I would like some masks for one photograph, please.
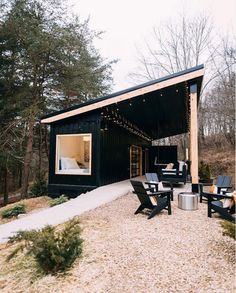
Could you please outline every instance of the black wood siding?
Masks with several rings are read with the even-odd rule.
[[[129,149],[130,145],[146,146],[149,145],[146,141],[136,136],[124,129],[109,122],[108,126],[108,130],[101,131],[101,157],[100,161],[101,185],[103,185],[127,179],[130,177],[130,151]]]
[[[99,171],[100,167],[99,163],[100,157],[100,113],[90,113],[85,115],[76,116],[72,118],[63,120],[58,123],[51,124],[50,141],[50,152],[49,175],[49,194],[69,193],[66,191],[73,192],[70,190],[74,190],[78,187],[78,191],[83,191],[92,189],[100,185],[100,180]],[[56,145],[56,135],[63,134],[79,134],[82,133],[92,133],[92,165],[91,167],[92,171],[92,175],[69,175],[55,174]]]

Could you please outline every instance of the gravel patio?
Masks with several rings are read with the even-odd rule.
[[[107,292],[112,293],[124,292],[129,293],[142,293],[146,292],[157,293],[173,292],[204,293],[234,293],[235,256],[234,252],[235,246],[234,240],[226,236],[222,236],[222,229],[218,218],[207,218],[207,207],[205,203],[199,204],[198,211],[184,211],[177,208],[177,194],[181,189],[175,189],[175,197],[172,203],[172,215],[168,216],[167,211],[163,211],[152,219],[148,220],[145,214],[133,215],[139,203],[136,196],[130,193],[95,209],[84,213],[80,217],[83,230],[82,236],[84,240],[84,250],[82,259],[78,259],[68,274],[64,276],[45,276],[35,277],[37,271],[23,258],[14,261],[22,262],[23,270],[18,270],[16,264],[4,263],[4,257],[7,252],[5,248],[1,251],[0,264],[1,269],[0,278],[0,292],[40,292],[101,293]]]

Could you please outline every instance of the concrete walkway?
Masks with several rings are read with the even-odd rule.
[[[81,195],[76,198],[69,201],[63,204],[43,210],[33,214],[28,215],[14,221],[4,224],[0,225],[0,243],[7,242],[8,237],[13,235],[15,231],[24,230],[39,229],[47,225],[56,225],[64,222],[68,220],[85,212],[112,201],[128,193],[132,188],[129,180],[125,180],[117,183],[115,183],[100,187],[96,189]]]

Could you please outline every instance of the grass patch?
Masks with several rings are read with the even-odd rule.
[[[223,235],[226,236],[228,236],[234,239],[235,241],[236,237],[235,224],[227,221],[222,221],[221,223],[221,227],[222,225],[224,232],[223,230]]]
[[[64,196],[66,195],[61,195],[60,197],[50,200],[50,207],[52,207],[58,205],[59,205],[68,201],[68,197]]]
[[[46,196],[42,196],[42,197],[33,198],[21,200],[16,203],[13,203],[6,206],[0,208],[0,214],[1,214],[7,210],[12,208],[17,205],[24,205],[25,207],[26,213],[30,213],[37,210],[49,207],[49,204],[50,198]],[[16,219],[14,218],[4,218],[0,217],[0,224],[2,224],[11,221]]]

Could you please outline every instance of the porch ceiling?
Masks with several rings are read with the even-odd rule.
[[[152,140],[175,135],[188,132],[189,124],[189,104],[190,86],[193,84],[197,84],[198,92],[198,97],[199,99],[202,80],[202,76],[197,78],[177,84],[158,90],[131,98],[132,99],[127,100],[111,105],[106,108],[109,113],[113,113],[113,115],[122,117],[126,119],[141,130],[145,132]]]

